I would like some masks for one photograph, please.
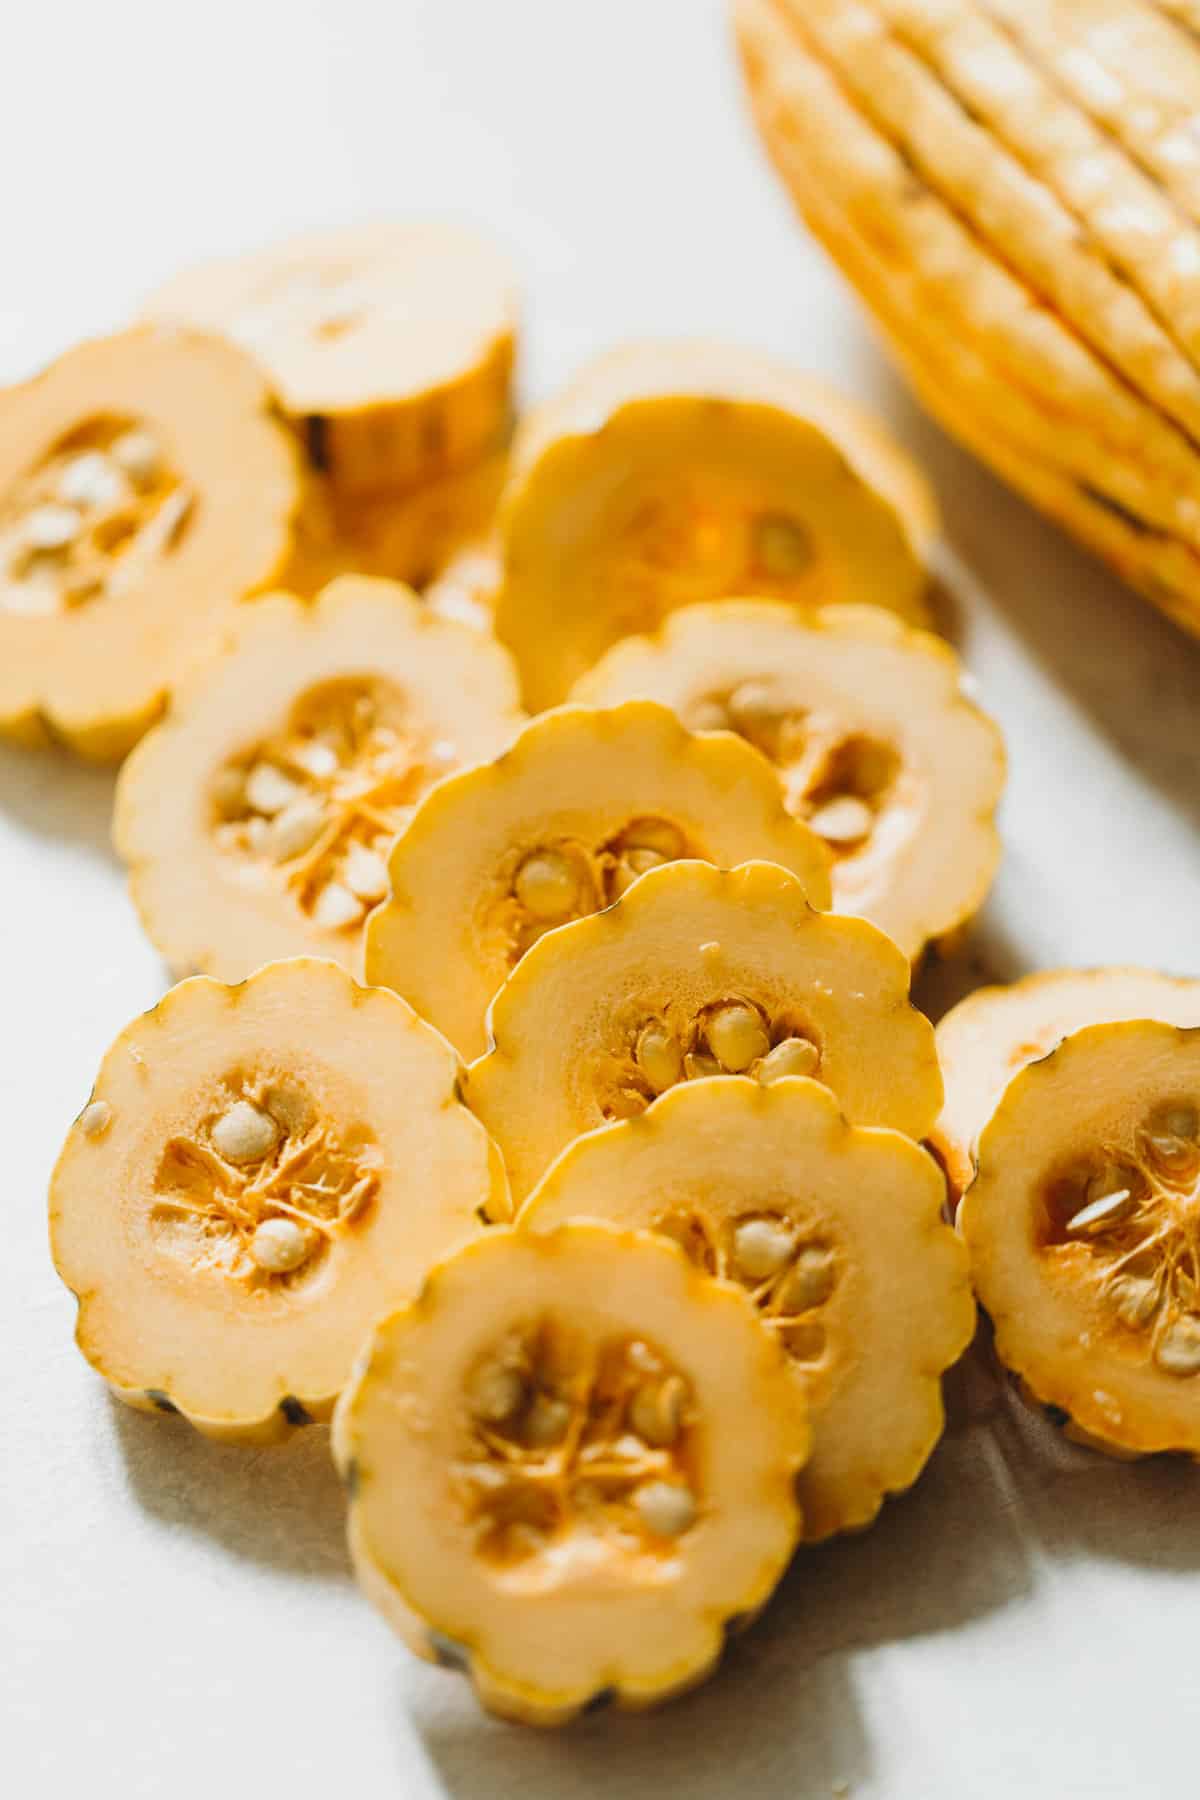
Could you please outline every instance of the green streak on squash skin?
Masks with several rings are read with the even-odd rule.
[[[164,1391],[157,1389],[145,1389],[145,1398],[151,1402],[156,1409],[166,1414],[177,1414],[180,1410]]]

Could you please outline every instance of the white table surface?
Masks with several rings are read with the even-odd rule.
[[[948,1436],[922,1483],[867,1536],[800,1558],[767,1616],[704,1690],[650,1719],[601,1715],[550,1739],[487,1721],[457,1677],[414,1663],[355,1592],[342,1545],[340,1500],[319,1431],[283,1450],[241,1454],[113,1404],[71,1346],[72,1304],[52,1274],[45,1245],[44,1187],[54,1153],[111,1036],[162,991],[164,971],[136,925],[107,838],[112,779],[55,755],[0,753],[0,1116],[7,1152],[0,1286],[4,1410],[0,1470],[0,1781],[12,1796],[315,1796],[646,1800],[758,1796],[970,1796],[1181,1796],[1196,1792],[1200,1475],[1186,1467],[1107,1465],[1065,1447],[1003,1397],[982,1364],[971,1376],[972,1425]],[[114,1],[24,9],[5,32],[0,373],[20,373],[81,333],[119,321],[149,286],[185,260],[304,226],[392,211],[454,214],[490,227],[513,250],[528,292],[524,388],[541,395],[591,351],[637,332],[720,334],[789,354],[876,404],[931,468],[963,573],[956,634],[1010,740],[1005,867],[966,961],[925,984],[931,1005],[978,979],[1066,961],[1144,960],[1197,972],[1200,652],[1096,569],[923,422],[876,353],[849,295],[792,221],[743,115],[719,0],[216,0],[195,8]]]

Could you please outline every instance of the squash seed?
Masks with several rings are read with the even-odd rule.
[[[770,1048],[769,1036],[758,1013],[751,1007],[739,1002],[730,1002],[716,1009],[707,1021],[706,1034],[709,1047],[725,1071],[733,1073],[744,1072],[753,1063],[767,1054]]]
[[[250,1242],[250,1255],[265,1272],[282,1274],[292,1272],[305,1261],[313,1246],[313,1235],[293,1219],[272,1217],[259,1224]]]
[[[261,1161],[274,1150],[281,1136],[280,1127],[276,1120],[247,1101],[239,1099],[213,1125],[211,1131],[212,1142],[218,1153],[228,1161],[239,1164]]]
[[[322,929],[339,930],[358,923],[362,917],[364,909],[362,902],[340,882],[330,881],[320,890],[312,910],[313,921]]]
[[[1187,1377],[1200,1373],[1200,1318],[1190,1315],[1182,1315],[1164,1332],[1155,1349],[1155,1361],[1160,1368],[1172,1375]]]
[[[807,820],[809,826],[829,843],[843,845],[859,841],[870,833],[873,823],[873,814],[864,801],[854,796],[846,795],[836,797],[815,810]]]
[[[296,783],[273,764],[268,762],[259,762],[253,766],[246,778],[244,788],[246,801],[255,811],[267,816],[273,816],[301,797],[303,791]]]
[[[89,1103],[80,1114],[79,1123],[81,1129],[86,1136],[93,1137],[100,1135],[107,1129],[112,1117],[112,1108],[107,1102],[97,1100]]]
[[[815,1044],[805,1037],[795,1036],[781,1040],[761,1061],[756,1072],[759,1082],[766,1084],[791,1076],[803,1077],[815,1074],[820,1062],[820,1054]]]
[[[1090,1202],[1067,1220],[1066,1231],[1078,1235],[1104,1229],[1127,1216],[1133,1209],[1133,1196],[1129,1188],[1119,1188]]]
[[[633,1503],[641,1521],[648,1531],[659,1537],[678,1537],[688,1530],[695,1521],[697,1514],[696,1502],[689,1488],[678,1483],[657,1480],[644,1483],[633,1494]]]
[[[685,1396],[685,1384],[679,1376],[672,1376],[659,1383],[651,1383],[638,1388],[630,1401],[628,1412],[630,1427],[645,1443],[655,1448],[668,1448],[677,1441],[682,1425]]]
[[[683,1055],[679,1044],[665,1026],[652,1021],[644,1026],[637,1039],[635,1058],[639,1069],[656,1095],[665,1092],[682,1078],[684,1071]]]
[[[535,851],[525,858],[517,872],[514,889],[518,901],[534,918],[545,920],[563,919],[573,911],[577,898],[577,884],[575,875],[567,859],[553,850]]]
[[[510,1418],[525,1401],[525,1382],[519,1371],[507,1363],[491,1362],[483,1366],[477,1373],[471,1388],[471,1400],[473,1412],[478,1419],[486,1423],[499,1424]]]
[[[356,897],[368,903],[373,903],[383,898],[388,892],[388,873],[386,864],[381,856],[357,843],[352,843],[347,852],[342,870],[342,878],[345,885]]]
[[[318,838],[326,823],[326,813],[323,804],[313,797],[304,796],[288,805],[272,819],[266,840],[271,855],[278,862],[288,861],[304,853]]]
[[[821,1305],[828,1300],[834,1288],[836,1275],[834,1258],[828,1250],[810,1245],[802,1250],[784,1279],[779,1292],[779,1307],[784,1314],[801,1314]]]
[[[734,1260],[738,1273],[747,1279],[755,1282],[765,1280],[779,1273],[793,1253],[795,1241],[793,1232],[779,1222],[766,1218],[744,1220],[735,1230],[733,1242]]]

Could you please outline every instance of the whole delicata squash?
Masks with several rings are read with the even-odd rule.
[[[829,903],[828,858],[818,838],[788,817],[770,765],[732,736],[700,737],[686,731],[668,708],[638,700],[609,710],[566,707],[531,722],[497,759],[439,784],[415,813],[392,851],[389,901],[373,917],[367,934],[366,979],[396,989],[470,1057],[486,1049],[485,1014],[494,994],[528,949],[548,930],[611,905],[647,870],[681,858],[699,859],[726,868],[753,858],[777,863],[796,874],[810,903],[823,908]]]
[[[497,1230],[436,1267],[417,1300],[379,1325],[336,1412],[333,1443],[350,1499],[350,1541],[357,1572],[368,1594],[418,1655],[466,1668],[484,1705],[505,1716],[540,1725],[563,1723],[604,1692],[631,1708],[656,1703],[704,1678],[720,1657],[726,1628],[751,1616],[767,1601],[794,1548],[801,1526],[794,1481],[810,1445],[804,1390],[742,1291],[699,1274],[676,1247],[645,1232],[623,1232],[596,1223],[569,1225],[545,1237]]]
[[[238,980],[275,955],[320,951],[359,973],[363,916],[387,891],[386,861],[393,838],[426,788],[449,770],[500,750],[521,721],[512,663],[495,642],[429,614],[409,590],[387,582],[343,576],[311,603],[276,594],[245,610],[222,654],[198,670],[179,692],[169,717],[144,740],[120,774],[116,801],[114,841],[130,868],[130,889],[149,935],[174,967]]]
[[[235,1442],[266,1442],[329,1413],[371,1322],[415,1293],[431,1260],[478,1234],[483,1217],[505,1218],[509,1201],[501,1165],[483,1130],[457,1098],[458,1063],[448,1044],[394,995],[358,988],[336,964],[314,958],[270,964],[237,988],[200,977],[181,984],[120,1035],[103,1060],[91,1098],[68,1134],[49,1187],[51,1246],[58,1273],[80,1300],[76,1338],[85,1357],[124,1401],[145,1410],[182,1413],[205,1434]]]
[[[496,632],[517,656],[528,706],[534,711],[561,701],[585,670],[622,636],[653,629],[677,607],[742,593],[809,603],[871,600],[918,621],[924,620],[925,556],[937,527],[933,503],[922,477],[879,427],[811,378],[748,351],[687,342],[632,346],[596,360],[564,393],[525,420],[518,433],[499,521],[503,575],[495,612]]]
[[[917,1479],[945,1425],[939,1378],[972,1339],[974,1314],[965,1250],[943,1218],[944,1185],[932,1158],[899,1133],[848,1126],[829,1091],[810,1080],[785,1080],[765,1087],[721,1077],[673,1089],[641,1116],[586,1134],[562,1153],[519,1211],[519,1226],[542,1233],[570,1219],[593,1218],[670,1235],[705,1272],[739,1282],[752,1296],[764,1325],[788,1352],[805,1378],[814,1420],[813,1450],[798,1482],[806,1539],[869,1524],[886,1497]],[[672,1395],[664,1386],[638,1406],[651,1442],[661,1419],[669,1429]]]
[[[0,734],[34,745],[58,738],[82,754],[105,760],[120,758],[161,711],[169,690],[245,596],[272,584],[289,555],[301,493],[300,464],[289,436],[272,417],[268,390],[256,367],[232,346],[197,335],[147,328],[84,343],[27,382],[0,394]]]
[[[999,729],[964,693],[961,665],[947,644],[875,607],[828,607],[817,611],[754,601],[727,601],[689,608],[668,619],[658,634],[618,643],[577,685],[571,698],[598,706],[642,695],[668,703],[693,730],[736,730],[777,764],[791,809],[828,843],[833,854],[833,908],[870,918],[915,959],[928,941],[945,937],[973,916],[988,891],[1001,850],[994,817],[1003,787],[1006,761]]]
[[[296,237],[274,246],[188,270],[162,286],[146,305],[147,317],[189,323],[223,334],[257,358],[286,412],[304,432],[311,460],[343,494],[412,487],[469,464],[499,442],[508,430],[516,327],[515,281],[508,262],[491,244],[465,229],[446,223],[393,221],[351,226]]]
[[[936,1038],[945,1087],[943,1110],[930,1136],[955,1197],[967,1187],[974,1172],[973,1153],[978,1135],[993,1113],[1009,1081],[1019,1069],[1051,1052],[1067,1035],[1092,1024],[1146,1018],[1181,1026],[1200,1026],[1200,980],[1176,977],[1135,966],[1040,972],[1013,983],[976,990],[945,1015],[937,1026]]]
[[[1195,273],[1200,257],[1195,117],[1200,104],[1200,14],[1179,0],[791,0],[735,0],[738,35],[753,108],[771,156],[807,224],[855,287],[922,401],[954,435],[1187,628],[1200,630],[1200,512],[1195,503],[1200,412],[1200,321]]]
[[[609,1120],[635,1116],[676,1082],[721,1073],[745,1074],[766,1083],[787,1075],[812,1075],[832,1090],[855,1123],[889,1125],[919,1140],[937,1117],[942,1093],[932,1026],[909,1002],[909,965],[894,943],[866,921],[815,912],[796,877],[776,866],[755,862],[727,872],[689,860],[647,872],[613,908],[545,935],[522,959],[494,1000],[489,1017],[492,1049],[468,1069],[467,1098],[505,1154],[515,1200],[522,1201],[567,1142]]]
[[[1020,1070],[978,1141],[978,1172],[958,1211],[979,1299],[994,1321],[997,1354],[1039,1400],[1069,1413],[1075,1429],[1105,1446],[1136,1453],[1178,1450],[1200,1454],[1200,1030],[1143,1020],[1092,1025],[1066,1038],[1049,1056]]]

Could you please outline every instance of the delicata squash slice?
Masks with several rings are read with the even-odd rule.
[[[979,908],[991,882],[1001,849],[994,816],[1004,783],[1005,757],[999,729],[964,693],[961,667],[949,646],[874,606],[830,607],[817,611],[754,601],[727,601],[689,608],[667,620],[658,634],[619,643],[576,685],[572,698],[596,706],[643,695],[665,702],[694,730],[736,730],[778,766],[792,811],[824,839],[833,853],[834,910],[866,916],[886,931],[910,957],[963,924]]]
[[[1176,977],[1136,966],[1044,971],[1007,985],[979,988],[950,1010],[937,1024],[936,1039],[946,1092],[942,1112],[929,1138],[944,1167],[953,1195],[960,1195],[973,1177],[975,1144],[1012,1077],[1027,1064],[1047,1055],[1068,1035],[1092,1024],[1147,1018],[1181,1026],[1200,1026],[1200,980]]]
[[[1049,1056],[1026,1067],[1013,1079],[979,1141],[977,1174],[958,1212],[980,1301],[994,1320],[996,1351],[1038,1400],[1066,1411],[1077,1430],[1105,1445],[1134,1454],[1176,1450],[1200,1454],[1200,1030],[1143,1020],[1092,1025],[1070,1036]]]
[[[288,558],[301,492],[299,460],[289,436],[271,416],[269,391],[255,366],[232,346],[195,335],[145,328],[81,344],[34,378],[0,394],[0,734],[34,745],[58,738],[82,754],[105,760],[120,758],[161,711],[169,689],[243,598],[271,584]]]
[[[545,1236],[498,1230],[435,1268],[417,1299],[378,1327],[336,1412],[333,1446],[350,1498],[350,1541],[357,1572],[371,1598],[419,1656],[466,1668],[484,1705],[504,1716],[542,1725],[561,1724],[604,1693],[633,1708],[656,1703],[702,1679],[718,1660],[727,1627],[744,1622],[764,1605],[793,1551],[801,1525],[794,1480],[810,1446],[804,1388],[738,1288],[709,1280],[663,1239],[593,1223],[568,1225]]]
[[[647,872],[613,908],[547,934],[527,953],[496,996],[488,1018],[493,1048],[468,1069],[467,1098],[504,1152],[515,1199],[522,1201],[566,1143],[609,1120],[635,1116],[676,1082],[723,1073],[747,1075],[766,1084],[788,1075],[811,1075],[831,1089],[855,1123],[889,1125],[919,1140],[940,1109],[942,1090],[931,1025],[909,1002],[909,964],[894,944],[869,922],[815,912],[798,880],[782,868],[758,862],[723,872],[701,862],[682,861]]]
[[[944,1429],[940,1375],[967,1348],[975,1318],[965,1250],[943,1218],[944,1185],[932,1159],[899,1133],[848,1126],[831,1094],[813,1081],[786,1080],[765,1087],[721,1077],[665,1093],[644,1115],[586,1134],[563,1152],[519,1211],[519,1227],[543,1233],[570,1219],[593,1218],[670,1235],[704,1271],[740,1283],[753,1298],[764,1326],[781,1343],[805,1378],[814,1420],[814,1447],[798,1483],[806,1539],[869,1524],[887,1495],[912,1485]],[[639,1404],[635,1416],[652,1443],[656,1429],[670,1430],[673,1396],[661,1388]]]
[[[196,325],[227,336],[259,360],[286,412],[304,432],[312,464],[343,494],[413,487],[471,463],[500,441],[508,429],[516,324],[515,284],[509,264],[491,244],[458,226],[432,222],[379,222],[299,236],[280,244],[185,271],[158,290],[146,305],[146,316]]]
[[[698,343],[635,345],[599,359],[560,397],[529,417],[519,430],[499,521],[503,578],[494,613],[497,633],[518,658],[528,705],[535,711],[562,700],[575,681],[620,637],[656,628],[676,607],[741,593],[806,603],[872,600],[918,622],[926,618],[924,559],[937,527],[933,501],[919,472],[874,423],[811,378],[748,351]]]
[[[245,610],[225,649],[181,687],[169,717],[144,740],[120,774],[116,801],[114,841],[130,868],[131,891],[148,933],[174,967],[238,980],[275,955],[308,952],[327,954],[359,973],[363,916],[387,891],[386,859],[394,836],[425,789],[449,770],[499,751],[521,721],[512,666],[499,645],[427,613],[412,593],[396,584],[344,576],[311,603],[276,594]]]
[[[235,1442],[266,1442],[330,1413],[368,1325],[416,1291],[431,1260],[478,1234],[483,1217],[505,1218],[509,1204],[501,1165],[482,1128],[457,1098],[458,1064],[448,1044],[394,995],[358,988],[336,964],[314,958],[270,964],[237,988],[199,976],[180,985],[120,1035],[103,1060],[91,1098],[69,1132],[50,1184],[50,1239],[57,1272],[78,1297],[77,1343],[122,1400],[140,1409],[182,1413],[205,1434]]]
[[[636,701],[604,711],[570,706],[532,721],[497,759],[441,783],[412,818],[391,853],[390,899],[371,919],[367,937],[367,980],[395,988],[451,1039],[465,1057],[486,1049],[485,1017],[491,998],[528,949],[549,930],[612,904],[647,870],[686,857],[728,868],[755,857],[793,871],[810,903],[823,908],[829,903],[828,859],[820,840],[786,814],[778,783],[766,760],[732,737],[700,737],[686,731],[667,707]]]

